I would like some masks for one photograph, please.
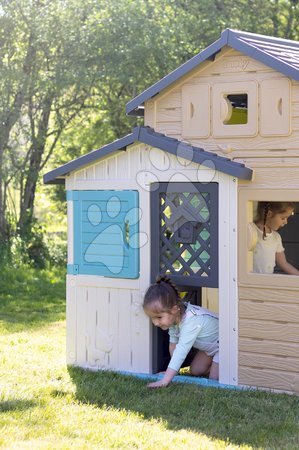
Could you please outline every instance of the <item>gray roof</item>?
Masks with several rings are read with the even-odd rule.
[[[127,115],[143,115],[144,111],[143,105],[145,101],[151,98],[198,66],[203,62],[207,60],[213,60],[215,56],[224,46],[228,46],[243,53],[248,56],[259,61],[285,75],[299,82],[299,42],[295,41],[228,29],[225,29],[222,33],[219,39],[175,70],[147,89],[139,95],[127,103],[126,108]]]
[[[45,174],[43,179],[45,184],[55,184],[64,183],[64,179],[69,173],[89,164],[98,161],[111,154],[117,151],[126,151],[126,147],[131,144],[138,141],[160,149],[191,161],[217,170],[218,171],[234,176],[241,179],[252,180],[252,170],[241,163],[232,161],[228,158],[216,155],[201,148],[193,146],[155,131],[149,127],[140,126],[133,129],[132,133],[111,143],[67,163]]]

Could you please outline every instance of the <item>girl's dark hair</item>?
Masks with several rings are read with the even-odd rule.
[[[296,206],[296,202],[269,202],[259,201],[257,207],[257,211],[255,220],[255,223],[258,222],[262,221],[263,225],[263,239],[267,238],[266,237],[266,223],[268,212],[271,211],[274,215],[279,213],[283,213],[285,211],[289,208],[293,209],[294,210]]]
[[[180,298],[178,289],[172,281],[166,276],[160,276],[162,277],[157,277],[156,282],[149,287],[146,292],[144,298],[143,304],[143,308],[151,307],[152,309],[157,303],[157,309],[161,312],[161,305],[163,311],[168,311],[172,309],[176,304],[181,310],[183,304]]]

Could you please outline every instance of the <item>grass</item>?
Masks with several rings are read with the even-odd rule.
[[[64,281],[60,271],[39,272],[33,269],[15,270],[2,270],[0,289],[0,362],[1,366],[0,417],[0,448],[11,449],[134,449],[156,450],[171,449],[299,449],[299,397],[263,392],[249,392],[204,388],[195,385],[173,384],[168,388],[155,391],[147,390],[146,381],[109,372],[90,372],[77,368],[66,368],[65,361]]]

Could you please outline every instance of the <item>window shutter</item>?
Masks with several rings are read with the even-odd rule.
[[[68,191],[67,199],[73,201],[74,264],[68,267],[68,273],[94,275],[121,278],[139,278],[139,224],[138,191],[99,191]]]

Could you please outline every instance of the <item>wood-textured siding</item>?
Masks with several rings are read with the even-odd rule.
[[[122,287],[113,287],[108,279],[101,278],[97,283],[91,283],[96,279],[84,276],[78,277],[68,276],[67,327],[67,363],[91,368],[146,372],[150,372],[150,354],[145,350],[149,347],[150,327],[149,322],[143,313],[141,293],[138,289],[138,284],[133,284],[129,289],[129,283],[125,283]]]
[[[239,287],[239,383],[243,384],[288,391],[299,393],[299,293],[297,289],[254,287]]]
[[[258,85],[265,80],[286,78],[283,75],[261,63],[234,50],[223,49],[216,57],[215,62],[211,62],[184,77],[175,85],[148,102],[150,107],[145,117],[145,125],[150,125],[157,131],[178,139],[182,138],[182,88],[183,84],[196,85],[205,83],[210,85],[212,90],[214,84],[230,82],[231,83],[255,81]],[[213,110],[212,115],[212,124],[210,137],[205,138],[198,138],[186,139],[194,144],[207,150],[235,159],[244,158],[244,151],[252,156],[259,155],[261,151],[284,151],[284,157],[292,156],[294,151],[298,152],[299,130],[299,83],[291,79],[291,103],[290,107],[291,115],[290,125],[291,133],[285,136],[261,136],[258,129],[258,135],[250,137],[222,137],[214,138],[213,133]]]

